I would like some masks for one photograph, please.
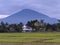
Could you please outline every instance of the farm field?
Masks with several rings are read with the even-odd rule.
[[[40,32],[36,33],[0,33],[0,45],[60,45],[60,33],[58,32]]]

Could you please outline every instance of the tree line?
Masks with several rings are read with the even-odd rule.
[[[58,20],[58,23],[54,24],[50,24],[43,21],[45,20],[39,20],[41,21],[36,20],[33,20],[29,21],[25,24],[26,26],[32,28],[32,31],[30,32],[54,32],[52,31],[60,32],[60,20]],[[19,24],[12,24],[4,23],[3,20],[0,24],[0,33],[9,32],[22,32],[23,31],[23,27],[24,25],[21,21]]]

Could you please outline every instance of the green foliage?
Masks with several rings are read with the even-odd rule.
[[[60,42],[60,33],[54,32],[53,33],[49,32],[44,33],[40,32],[42,33],[1,33],[0,36],[0,42],[10,42],[8,43],[12,42],[16,42],[14,43],[19,42],[43,42],[41,43],[45,42],[49,42],[47,43],[52,42],[57,42],[55,43]]]
[[[26,26],[32,28],[32,32],[38,32],[43,31],[44,32],[48,31],[51,32],[56,31],[60,32],[60,24],[60,20],[58,20],[59,23],[53,24],[48,24],[43,21],[45,20],[39,20],[41,21],[35,20],[30,20],[32,21],[28,21],[26,24]],[[23,30],[23,28],[22,28],[24,24],[21,22],[18,24],[12,24],[4,23],[3,20],[0,24],[0,32],[12,32],[13,29],[13,32],[22,32]]]

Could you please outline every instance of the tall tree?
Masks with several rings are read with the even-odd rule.
[[[17,30],[18,32],[22,32],[23,30],[22,26],[23,28],[23,23],[21,21],[21,23],[17,25]]]
[[[3,32],[7,32],[5,23],[2,21],[1,24],[1,30],[0,31]]]

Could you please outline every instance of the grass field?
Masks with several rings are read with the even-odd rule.
[[[39,33],[0,33],[0,45],[60,45],[60,33],[58,32],[48,32],[50,33],[46,32],[39,32],[41,33],[37,32]]]

